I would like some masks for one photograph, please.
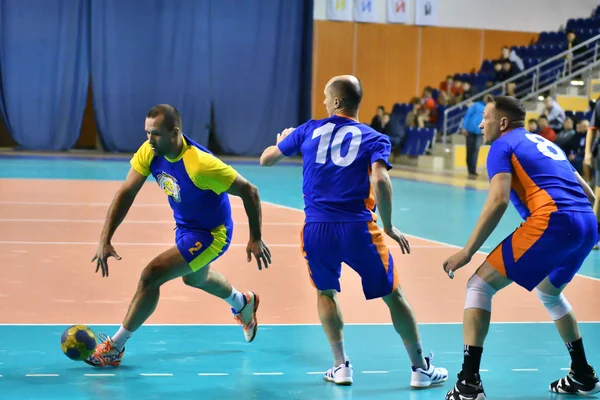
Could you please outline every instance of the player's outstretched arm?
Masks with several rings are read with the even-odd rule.
[[[589,185],[577,171],[574,171],[575,174],[579,183],[582,187],[590,202],[592,206],[593,207],[595,203],[596,199],[594,192]]]
[[[250,263],[253,254],[257,262],[260,271],[263,266],[267,269],[271,261],[271,252],[262,240],[261,225],[262,227],[262,216],[260,199],[257,187],[251,183],[239,174],[238,174],[226,193],[240,197],[242,199],[246,213],[248,217],[250,232],[250,239],[247,248],[247,259]]]
[[[403,253],[410,253],[410,246],[407,240],[401,232],[392,225],[392,186],[386,164],[382,161],[376,161],[372,166],[372,182],[376,204],[381,218],[385,233],[399,244]]]
[[[276,164],[282,160],[286,158],[277,145],[284,139],[292,132],[293,132],[294,128],[286,128],[282,133],[277,134],[276,145],[270,146],[266,149],[265,149],[260,158],[260,162],[261,166],[272,166]]]
[[[443,264],[445,272],[452,278],[453,272],[467,264],[497,226],[507,208],[510,201],[510,196],[511,182],[512,178],[511,173],[498,173],[491,179],[489,193],[477,223],[465,247],[447,260]]]
[[[96,253],[91,262],[96,261],[96,273],[100,268],[102,271],[102,276],[108,276],[108,270],[107,259],[111,256],[119,260],[120,258],[111,244],[111,240],[117,228],[123,220],[128,212],[137,194],[146,180],[146,176],[139,173],[135,169],[131,168],[127,176],[125,181],[115,195],[107,213],[105,223],[100,237],[100,241]]]

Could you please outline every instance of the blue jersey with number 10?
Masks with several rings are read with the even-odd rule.
[[[301,151],[303,158],[303,190],[305,206],[306,222],[376,221],[374,197],[370,181],[371,165],[378,160],[383,161],[390,170],[392,166],[388,161],[391,149],[389,138],[368,126],[343,116],[333,116],[322,120],[311,120],[301,125],[278,144],[279,149],[287,158]]]

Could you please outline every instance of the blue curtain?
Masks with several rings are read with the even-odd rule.
[[[89,12],[87,0],[0,0],[0,110],[11,136],[22,148],[40,150],[61,150],[71,148],[79,136],[85,106],[89,80]]]
[[[313,0],[212,0],[210,4],[210,31],[212,96],[215,121],[215,138],[225,153],[241,155],[258,155],[268,146],[275,142],[276,133],[287,127],[296,126],[310,116],[311,62],[313,7]]]
[[[183,131],[203,146],[208,144],[208,126],[210,117],[209,46],[208,36],[209,2],[204,0],[91,0],[91,12],[92,80],[95,115],[102,141],[108,151],[135,151],[146,138],[144,130],[144,120],[149,109],[156,104],[168,103],[176,107],[182,115]]]

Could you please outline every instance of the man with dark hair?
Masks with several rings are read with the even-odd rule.
[[[482,136],[481,131],[479,128],[482,118],[483,110],[486,104],[494,100],[491,95],[486,95],[484,98],[470,105],[464,117],[462,127],[462,132],[466,137],[466,161],[469,177],[474,178],[478,176],[477,169],[477,164],[480,148],[482,144]]]
[[[493,102],[486,105],[481,126],[485,140],[491,144],[487,162],[490,185],[489,194],[478,221],[466,246],[443,263],[443,269],[452,279],[455,271],[467,264],[496,227],[511,200],[525,222],[495,248],[468,281],[466,295],[463,329],[464,347],[464,362],[456,384],[446,395],[446,400],[486,400],[479,372],[484,341],[490,325],[492,297],[501,289],[514,282],[529,291],[535,290],[538,297],[551,316],[571,356],[571,369],[568,375],[550,384],[550,390],[555,393],[592,394],[600,392],[600,383],[592,367],[588,364],[577,322],[571,307],[562,292],[577,272],[597,241],[597,224],[591,205],[595,200],[592,190],[570,163],[565,154],[558,146],[538,135],[530,133],[523,128],[526,114],[523,104],[513,97],[496,97]]]
[[[261,206],[257,188],[239,174],[181,131],[181,117],[175,108],[167,104],[156,106],[149,111],[145,123],[147,139],[130,160],[131,168],[124,183],[112,201],[93,261],[96,261],[96,272],[101,269],[103,277],[108,275],[107,259],[111,256],[121,260],[112,245],[111,240],[117,228],[124,219],[136,196],[151,173],[166,196],[173,211],[176,227],[176,244],[152,260],[143,270],[135,294],[123,323],[114,336],[105,338],[86,362],[97,367],[120,365],[125,349],[125,343],[153,312],[158,304],[160,287],[168,281],[182,277],[185,284],[205,291],[224,300],[231,306],[234,317],[243,328],[246,341],[253,341],[258,327],[256,313],[259,303],[259,296],[252,292],[243,293],[234,288],[223,275],[211,269],[210,265],[227,251],[231,242],[233,230],[232,214],[228,194],[241,197],[249,220],[250,237],[246,250],[249,263],[253,254],[260,270],[271,262],[270,251],[261,239]]]
[[[308,264],[311,282],[317,290],[318,313],[334,357],[334,366],[325,373],[325,380],[341,385],[350,385],[353,381],[353,370],[344,348],[342,315],[337,299],[337,292],[341,291],[339,280],[343,261],[361,276],[366,300],[381,298],[389,308],[395,330],[401,336],[412,365],[411,386],[422,388],[447,381],[448,371],[443,368],[434,368],[431,354],[424,358],[418,328],[411,307],[399,286],[395,262],[376,223],[375,204],[382,219],[384,232],[400,246],[403,253],[410,252],[408,241],[392,224],[392,187],[388,171],[391,167],[389,160],[391,145],[388,137],[357,121],[362,92],[360,81],[354,76],[345,75],[332,78],[326,85],[324,103],[329,117],[321,120],[311,120],[294,129],[290,128],[277,135],[277,144],[266,149],[260,159],[261,165],[270,166],[301,151],[303,156],[303,187],[306,221],[301,234],[301,250]],[[370,180],[372,174],[373,188]]]
[[[166,131],[170,132],[177,128],[181,131],[182,129],[182,122],[180,114],[176,108],[168,104],[160,104],[151,108],[147,114],[147,118],[154,118],[162,116],[162,127],[164,127]]]

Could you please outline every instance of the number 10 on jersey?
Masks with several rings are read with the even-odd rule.
[[[341,167],[347,167],[356,159],[361,142],[362,136],[360,129],[355,126],[344,126],[339,129],[331,139],[335,127],[334,123],[329,122],[313,131],[312,139],[320,137],[315,163],[324,164],[327,159],[327,153],[331,145],[331,159],[334,164]],[[341,154],[341,148],[343,140],[350,133],[352,137],[348,151],[343,157]]]

